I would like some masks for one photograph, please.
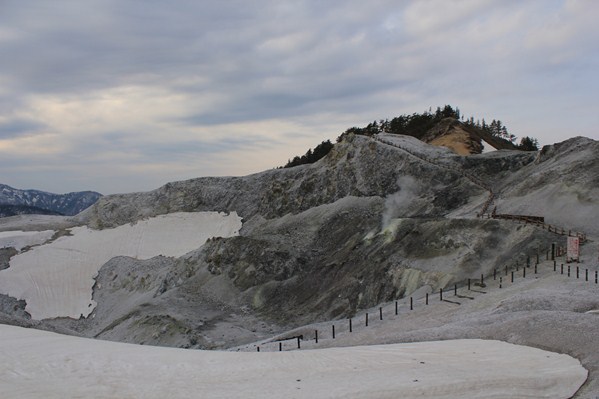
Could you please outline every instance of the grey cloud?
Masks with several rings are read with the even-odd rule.
[[[599,16],[599,7],[593,3],[489,0],[485,2],[409,1],[308,1],[281,2],[272,0],[240,1],[190,1],[93,0],[78,2],[60,0],[27,2],[6,0],[0,4],[0,88],[0,109],[8,115],[31,115],[30,99],[45,95],[72,100],[114,88],[132,86],[158,88],[147,93],[173,93],[183,98],[176,113],[156,116],[149,111],[144,123],[129,123],[117,132],[119,117],[114,114],[115,125],[71,143],[77,153],[88,153],[92,147],[98,152],[135,153],[141,163],[195,154],[222,154],[258,143],[267,152],[270,144],[259,132],[248,132],[248,137],[223,134],[218,143],[194,136],[194,126],[220,129],[222,124],[288,119],[308,122],[320,114],[330,115],[329,126],[339,122],[339,134],[347,127],[449,103],[476,117],[498,118],[518,130],[515,134],[539,136],[550,130],[573,124],[542,116],[557,115],[565,108],[580,130],[575,134],[596,135],[595,97],[598,87],[599,54],[595,51],[599,30],[594,22]],[[0,135],[13,137],[42,128],[48,121],[15,120],[0,128]],[[167,145],[145,141],[139,130],[150,129],[154,135],[180,128],[184,133]],[[74,165],[85,160],[75,153],[65,156]],[[314,145],[322,140],[319,126],[314,124]],[[293,132],[279,132],[293,146]]]
[[[9,119],[9,120],[0,122],[0,139],[10,139],[33,134],[44,128],[44,125],[35,121],[24,119]]]

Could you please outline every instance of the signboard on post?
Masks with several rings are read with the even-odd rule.
[[[574,261],[579,262],[579,238],[577,237],[568,237],[567,242],[567,255],[566,259],[567,263],[574,262]]]

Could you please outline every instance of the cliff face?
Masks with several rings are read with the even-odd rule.
[[[201,178],[171,183],[151,192],[106,196],[76,218],[80,222],[95,228],[110,228],[164,213],[207,211],[237,212],[244,220],[238,237],[211,239],[199,248],[180,258],[157,257],[146,261],[116,257],[101,268],[93,291],[97,307],[89,318],[77,321],[56,319],[43,322],[54,328],[70,328],[84,335],[115,340],[163,345],[218,348],[251,341],[288,327],[318,320],[346,317],[382,302],[407,296],[424,286],[436,290],[517,262],[523,263],[527,254],[564,238],[532,226],[475,217],[494,192],[492,205],[504,212],[545,215],[547,222],[599,234],[587,214],[599,214],[597,142],[579,137],[535,152],[503,151],[462,157],[445,148],[428,145],[412,137],[381,134],[375,137],[349,136],[316,164],[274,170],[243,177]],[[578,217],[554,211],[556,202],[580,211]],[[121,307],[118,318],[112,310],[117,304]],[[127,302],[134,295],[141,300]]]
[[[479,154],[485,150],[516,150],[517,148],[514,144],[507,140],[496,137],[484,130],[476,127],[467,125],[453,118],[444,119],[431,129],[422,137],[422,141],[432,145],[441,146],[448,148],[458,155],[468,156],[467,155]]]

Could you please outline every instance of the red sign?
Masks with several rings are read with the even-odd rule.
[[[568,237],[567,242],[567,257],[566,259],[568,263],[572,261],[574,261],[578,262],[579,260],[579,238],[577,237]]]

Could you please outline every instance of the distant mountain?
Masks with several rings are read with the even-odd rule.
[[[25,214],[53,215],[62,215],[61,213],[37,207],[24,205],[10,205],[0,204],[0,217],[7,217]]]
[[[75,215],[92,205],[102,196],[100,193],[89,191],[77,192],[73,192],[65,194],[55,194],[37,190],[22,190],[13,188],[4,184],[0,184],[0,213],[0,217],[9,215],[4,215],[4,210],[6,213],[17,212],[16,214],[32,213],[37,214],[52,214]]]

